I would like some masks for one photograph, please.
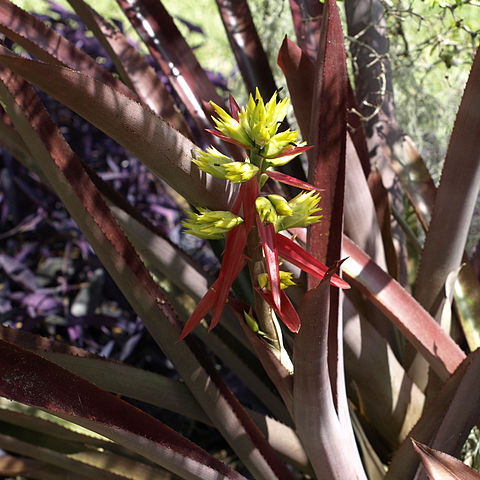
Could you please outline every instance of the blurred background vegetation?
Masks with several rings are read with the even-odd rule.
[[[474,53],[480,37],[480,0],[383,0],[390,44],[390,58],[393,68],[394,94],[397,120],[401,128],[411,136],[426,162],[435,181],[438,182],[445,152]],[[246,92],[240,77],[237,73],[234,59],[220,18],[215,0],[162,0],[165,7],[176,19],[178,27],[195,51],[200,62],[204,67],[225,77],[232,92],[241,104],[245,102]],[[276,64],[276,57],[282,40],[285,35],[295,39],[288,0],[249,0],[249,5],[279,87],[285,85],[282,74]],[[108,19],[121,23],[126,31],[135,40],[135,33],[114,0],[95,0],[94,8]],[[15,4],[31,12],[44,13],[48,11],[49,4],[47,0],[13,0]],[[476,214],[468,250],[472,249],[480,237],[480,222]],[[58,0],[58,4],[68,8],[67,3]],[[199,28],[192,30],[191,24]]]

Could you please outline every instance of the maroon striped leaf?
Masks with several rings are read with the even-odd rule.
[[[22,10],[7,0],[0,0],[0,31],[13,41],[20,45],[38,59],[51,64],[67,66],[85,73],[120,92],[124,95],[137,100],[139,99],[127,86],[113,76],[88,55],[74,46],[67,40],[34,16]]]
[[[203,108],[203,102],[213,101],[218,105],[223,106],[224,102],[219,96],[214,86],[197,60],[193,51],[182,36],[171,17],[161,2],[154,0],[131,1],[123,0],[116,0],[148,48],[150,53],[169,80],[172,86],[196,124],[200,134],[204,136],[205,143],[213,143],[221,149],[223,148],[214,138],[206,134],[206,128],[210,123]]]
[[[231,47],[248,92],[254,94],[257,87],[264,98],[272,96],[276,89],[275,82],[269,64],[267,56],[264,50],[257,32],[248,4],[246,0],[217,0],[217,4],[225,29]]]
[[[136,93],[143,103],[164,119],[173,127],[191,139],[193,134],[178,110],[172,97],[165,87],[157,74],[153,69],[120,31],[111,24],[106,21],[82,0],[70,0],[69,2],[83,21],[95,35],[97,39],[105,49],[113,62],[120,76],[129,87]],[[76,70],[85,71],[81,67]]]
[[[134,100],[84,74],[65,68],[34,61],[3,55],[1,61],[24,78],[70,108],[110,136],[128,150],[184,197],[196,205],[214,209],[225,207],[233,200],[236,188],[224,181],[202,174],[191,161],[192,155],[197,146],[177,132],[165,122]]]
[[[320,260],[331,264],[340,258],[343,221],[343,206],[345,170],[347,85],[348,81],[346,65],[346,57],[342,27],[336,2],[330,0],[324,4],[320,42],[315,70],[315,80],[313,91],[312,105],[318,105],[319,109],[313,110],[307,141],[315,147],[308,153],[309,163],[308,182],[323,190],[323,214],[322,221],[311,226],[309,230],[309,250],[312,255]],[[315,286],[319,282],[310,278],[309,287]]]
[[[97,387],[50,362],[28,351],[0,340],[0,394],[9,399],[42,409],[91,429],[110,438],[175,473],[181,476],[202,479],[209,478],[213,479],[220,475],[239,480],[244,478],[159,421],[125,402],[119,398]]]

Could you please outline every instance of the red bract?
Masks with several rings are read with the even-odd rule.
[[[277,158],[287,156],[298,154],[306,151],[314,147],[312,146],[295,146],[297,147],[293,147],[290,149],[286,150],[279,154],[277,154],[273,157],[272,158]],[[266,158],[270,158],[271,157],[264,157]]]
[[[226,247],[219,276],[212,286],[201,300],[185,325],[179,339],[179,341],[184,339],[201,321],[213,307],[211,326],[210,324],[209,331],[215,327],[219,321],[231,287],[235,279],[243,268],[245,261],[244,250],[247,236],[244,225],[240,225],[227,233]]]
[[[223,310],[231,287],[235,279],[239,274],[245,263],[245,259],[243,252],[246,244],[247,234],[244,225],[240,225],[229,232],[226,239],[226,246],[218,279],[219,281],[216,299],[212,314],[212,320],[209,331],[215,327],[218,323]]]
[[[282,173],[277,171],[267,170],[264,173],[269,177],[282,183],[297,187],[305,190],[321,192],[322,190],[312,185],[302,181],[296,178]]]
[[[226,245],[219,276],[199,303],[187,322],[180,336],[179,340],[184,339],[200,322],[213,307],[212,316],[212,320],[209,329],[210,332],[218,323],[224,308],[230,289],[236,277],[239,275],[245,264],[245,255],[243,254],[248,235],[252,228],[255,216],[255,200],[258,195],[258,182],[255,177],[250,180],[242,184],[236,199],[231,209],[232,213],[238,214],[242,208],[244,223],[233,229],[226,235]]]
[[[244,144],[227,136],[224,134],[216,130],[210,129],[206,129],[206,131],[226,142],[234,144],[246,149],[252,149],[252,147]]]
[[[277,309],[281,309],[280,282],[278,255],[276,245],[275,226],[271,223],[264,224],[257,214],[256,218],[258,231],[264,254],[271,290],[273,301]]]
[[[241,110],[239,106],[231,94],[229,94],[229,99],[231,114],[232,118],[234,118],[238,123],[239,119],[239,114]]]
[[[178,340],[179,341],[183,340],[201,321],[208,313],[211,310],[215,303],[220,282],[220,276],[213,284],[207,292],[200,301],[192,314],[189,319],[186,323]]]
[[[327,266],[322,263],[290,239],[280,234],[276,234],[277,246],[277,251],[279,256],[290,262],[300,268],[307,273],[312,275],[319,279],[323,279],[327,271],[329,270]],[[336,274],[334,274],[330,280],[331,285],[344,289],[349,289],[351,286]]]
[[[280,291],[280,308],[277,308],[273,299],[272,292],[265,288],[263,289],[256,287],[256,289],[261,296],[270,306],[274,310],[276,314],[280,319],[287,327],[291,332],[296,333],[300,330],[300,320],[296,310],[295,309],[287,296],[284,291]]]

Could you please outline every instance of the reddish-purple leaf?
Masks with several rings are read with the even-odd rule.
[[[284,291],[280,291],[280,309],[275,305],[271,291],[270,291],[265,288],[263,289],[256,287],[256,290],[275,312],[280,319],[287,327],[291,332],[296,333],[300,330],[300,320],[297,312],[290,300]]]
[[[239,106],[234,98],[230,93],[229,95],[229,100],[231,115],[238,123],[239,119],[239,114],[241,110]]]
[[[294,42],[285,37],[279,52],[277,62],[284,74],[286,79],[293,107],[298,124],[304,139],[309,139],[309,135],[312,104],[314,75],[315,69],[314,64],[307,54],[300,49]]]
[[[1,63],[17,73],[67,106],[106,133],[137,157],[178,192],[194,204],[216,209],[228,207],[222,203],[236,188],[222,179],[205,178],[191,162],[192,151],[196,146],[143,106],[113,89],[85,75],[70,69],[7,55],[0,55]]]
[[[260,239],[263,249],[267,271],[270,282],[272,297],[277,310],[281,308],[280,290],[280,279],[278,257],[276,246],[276,241],[275,228],[272,223],[264,224],[257,214],[256,220]]]
[[[344,235],[343,242],[343,253],[350,257],[344,268],[344,274],[348,276],[350,282],[365,294],[369,300],[383,312],[387,317],[427,360],[433,369],[442,380],[447,380],[466,356],[459,347],[409,293],[383,270],[363,251],[348,238]]]
[[[412,439],[413,445],[416,451],[420,457],[431,480],[480,480],[480,473],[477,471],[469,467],[459,460],[451,456],[437,450],[432,449],[427,446]]]
[[[271,170],[267,170],[263,173],[266,173],[268,177],[280,182],[286,184],[300,188],[306,190],[312,191],[316,191],[320,193],[322,192],[322,190],[306,182],[301,181],[296,178],[277,171]]]
[[[315,0],[290,0],[290,7],[292,12],[292,16],[297,42],[301,48],[308,56],[313,63],[316,58],[319,41],[321,18],[323,8],[323,4]]]
[[[300,268],[307,273],[314,276],[319,279],[323,279],[328,269],[328,267],[315,258],[292,240],[280,234],[277,234],[277,249],[279,256],[290,262]],[[349,289],[350,285],[335,273],[330,279],[330,283],[338,288]]]
[[[217,90],[196,58],[194,52],[182,36],[168,12],[160,1],[152,0],[133,1],[123,0],[118,0],[118,3],[148,48],[152,56],[168,79],[207,142],[211,143],[212,139],[209,135],[205,135],[205,127],[209,126],[209,121],[202,107],[202,100],[209,101],[214,101],[217,105],[224,106],[222,98],[218,95]]]
[[[141,100],[158,115],[164,119],[171,125],[189,138],[192,138],[192,133],[184,118],[178,110],[172,96],[155,71],[148,63],[142,54],[132,46],[126,37],[115,27],[104,19],[82,0],[70,0],[70,4],[106,50],[122,79],[133,91],[137,93]],[[76,69],[88,73],[87,69],[77,67]],[[93,64],[98,64],[92,59]]]
[[[229,478],[241,480],[243,477],[159,421],[115,396],[33,353],[0,340],[0,395],[12,400],[36,407],[71,420],[109,437],[166,467],[180,475],[199,479],[206,478],[213,478],[217,475],[225,475]],[[188,466],[191,461],[196,464]]]
[[[319,188],[324,189],[322,222],[314,224],[309,228],[309,251],[315,257],[327,263],[332,263],[340,258],[343,223],[343,208],[345,173],[346,128],[347,85],[348,81],[344,40],[341,22],[336,2],[332,0],[327,0],[324,6],[320,41],[316,65],[314,89],[311,104],[322,106],[312,116],[308,138],[314,147],[309,153],[309,182]],[[309,287],[317,284],[318,280],[309,277]]]
[[[56,65],[64,65],[76,70],[80,70],[107,85],[117,90],[130,98],[138,100],[137,96],[119,80],[114,77],[87,54],[73,45],[67,40],[34,16],[24,11],[7,0],[0,0],[0,32],[5,34],[9,38],[23,47],[39,60]]]
[[[264,98],[270,97],[276,89],[274,78],[268,62],[268,58],[263,48],[253,20],[250,9],[246,0],[217,0],[217,5],[233,52],[242,77],[245,83],[248,92],[254,94],[257,87]]]

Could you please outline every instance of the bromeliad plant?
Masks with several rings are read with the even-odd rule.
[[[219,277],[202,299],[186,324],[180,338],[185,338],[213,307],[210,330],[218,324],[229,292],[234,281],[250,256],[249,267],[255,289],[274,311],[291,332],[297,333],[301,326],[298,314],[283,290],[294,283],[291,272],[279,270],[279,256],[322,280],[329,268],[310,255],[292,240],[279,233],[291,229],[306,227],[320,220],[318,203],[320,199],[317,188],[291,176],[283,174],[272,169],[286,164],[311,147],[296,144],[298,132],[289,130],[278,133],[279,127],[285,119],[289,102],[288,97],[277,104],[277,93],[265,104],[257,88],[255,98],[250,94],[248,105],[241,109],[230,94],[231,116],[216,104],[212,104],[219,118],[213,117],[218,131],[208,130],[223,140],[240,146],[246,150],[245,161],[235,161],[211,147],[204,152],[198,151],[198,157],[192,160],[201,170],[215,177],[242,184],[230,211],[212,211],[200,208],[199,213],[187,212],[190,219],[183,222],[186,232],[204,239],[220,239],[226,234],[226,246]],[[283,196],[262,192],[269,178],[294,186],[307,189],[288,201]],[[332,271],[330,282],[339,288],[349,288],[348,284]],[[260,241],[264,260],[256,259],[256,245]],[[265,325],[267,319],[261,318],[261,326]],[[244,254],[248,244],[251,250]]]
[[[118,31],[81,0],[68,0],[78,14],[74,22],[87,25],[111,62],[114,75],[84,52],[49,26],[5,0],[0,0],[0,32],[31,56],[23,57],[3,45],[0,50],[0,102],[6,113],[0,119],[0,143],[33,174],[8,182],[16,168],[6,158],[2,175],[1,220],[15,218],[13,184],[31,196],[30,181],[55,192],[150,335],[174,367],[181,381],[97,356],[78,346],[73,346],[55,340],[18,330],[15,301],[45,300],[66,291],[64,267],[60,285],[42,289],[32,270],[23,265],[35,247],[11,248],[39,223],[27,219],[0,234],[6,252],[0,256],[13,321],[0,328],[0,449],[9,453],[0,459],[0,474],[39,478],[151,478],[291,480],[304,477],[322,480],[404,480],[425,478],[421,458],[432,480],[479,479],[479,474],[454,459],[480,415],[479,284],[464,252],[467,228],[480,185],[480,89],[480,56],[475,57],[452,136],[440,185],[436,189],[411,141],[389,120],[382,119],[375,146],[362,127],[373,115],[358,119],[359,109],[348,81],[344,38],[336,1],[291,0],[292,17],[301,48],[285,38],[277,60],[285,75],[299,130],[311,148],[300,142],[296,130],[279,131],[289,100],[280,100],[246,2],[216,2],[251,97],[242,109],[230,98],[230,112],[161,3],[155,0],[117,0],[149,50],[155,71]],[[113,172],[98,172],[74,152],[39,98],[38,89],[69,108],[122,147],[143,164],[135,181],[149,178],[143,204],[131,205],[132,190],[117,187],[130,177],[105,153]],[[157,208],[159,177],[180,200],[196,207],[184,222],[185,230],[203,239],[226,239],[221,268],[215,280],[144,216]],[[165,425],[162,421],[120,397],[170,410],[206,425],[227,442],[234,461],[230,465]],[[264,404],[243,405],[220,374],[228,369]],[[355,30],[361,11],[377,12],[376,0],[346,0],[348,28]],[[393,213],[384,184],[396,177],[404,195]],[[350,36],[371,54],[369,23]],[[413,263],[421,265],[409,286],[400,273]],[[287,264],[299,267],[308,275],[307,287],[296,280]],[[382,94],[376,77],[354,86],[371,85],[367,98]],[[100,296],[91,311],[75,321],[76,327],[93,320]],[[305,151],[308,162],[308,175],[294,158]],[[394,216],[403,233],[393,241],[391,222]],[[415,214],[414,221],[397,208],[406,202]],[[339,259],[348,257],[342,268],[348,284],[336,274]],[[364,59],[367,66],[388,60],[383,52],[374,60]],[[251,272],[247,290],[243,286],[245,264]],[[303,190],[290,196],[283,184]],[[375,154],[379,172],[371,167],[370,154]],[[200,321],[211,313],[210,330]],[[125,341],[125,351],[135,345],[134,338]],[[70,316],[68,301],[58,302]],[[417,230],[425,229],[425,245]],[[212,112],[216,129],[209,129]]]

